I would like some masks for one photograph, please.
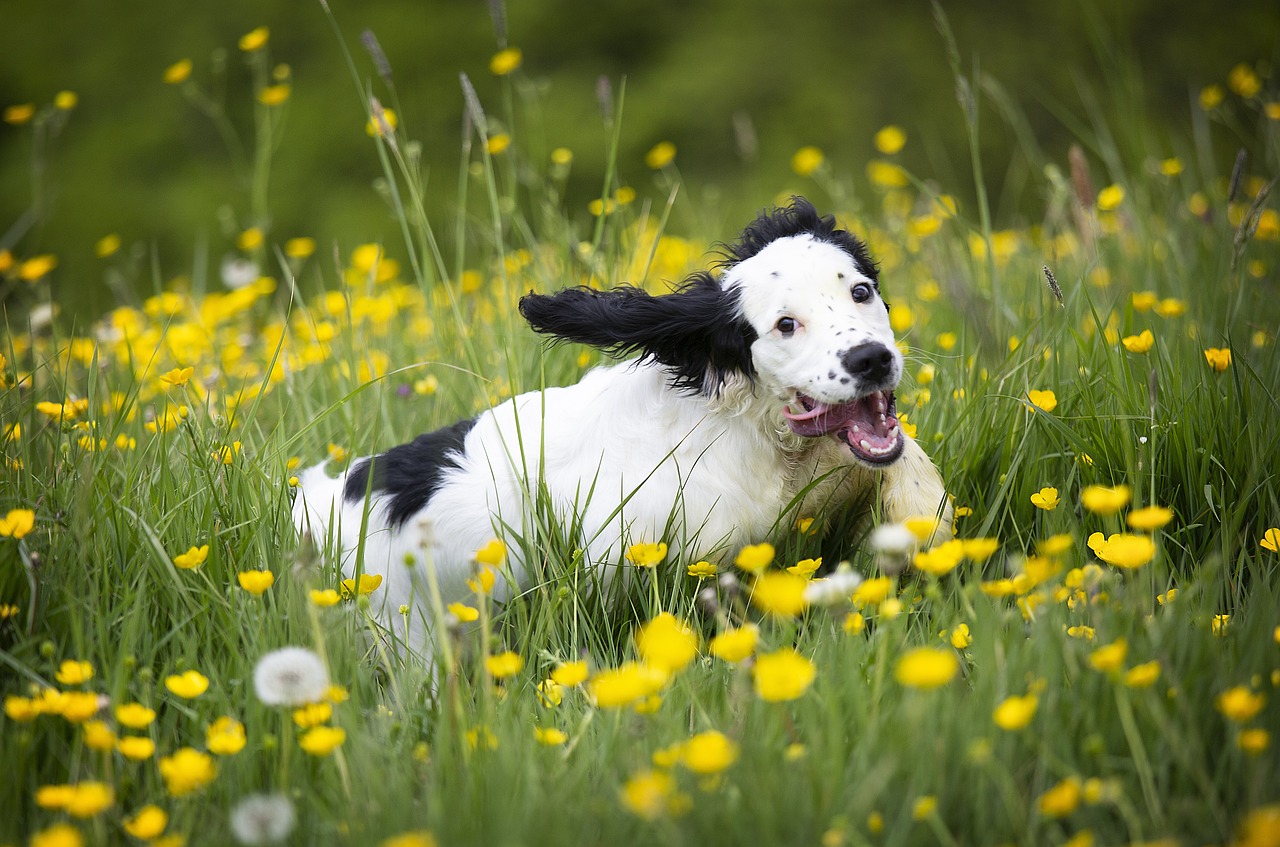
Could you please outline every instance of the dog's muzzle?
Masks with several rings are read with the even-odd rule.
[[[901,457],[905,444],[905,438],[896,416],[894,395],[890,388],[839,404],[828,404],[797,393],[796,403],[803,409],[795,412],[789,405],[782,411],[790,429],[796,434],[807,437],[831,436],[842,442],[856,458],[871,466],[885,466]]]

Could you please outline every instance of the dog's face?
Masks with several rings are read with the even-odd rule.
[[[893,393],[903,372],[903,356],[896,346],[885,303],[880,297],[874,269],[862,250],[852,254],[845,246],[807,234],[776,238],[750,257],[731,266],[722,280],[726,289],[738,289],[742,315],[757,335],[750,348],[758,389],[778,399],[788,426],[796,434],[809,437],[834,436],[860,461],[877,467],[898,459],[905,443],[894,413]]]
[[[894,462],[906,444],[894,412],[893,392],[904,369],[879,292],[876,268],[861,241],[837,227],[832,217],[820,217],[808,201],[796,197],[789,207],[760,215],[727,250],[722,277],[696,273],[675,293],[655,297],[639,289],[624,286],[605,292],[585,288],[569,289],[550,296],[530,294],[521,300],[520,309],[536,330],[622,354],[637,351],[668,368],[674,388],[714,396],[732,376],[753,385],[758,398],[775,403],[791,431],[806,438],[834,437],[859,461],[875,468]]]

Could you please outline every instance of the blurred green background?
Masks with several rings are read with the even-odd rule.
[[[639,4],[622,0],[515,0],[499,16],[484,0],[332,0],[330,5],[365,86],[388,103],[392,101],[359,37],[365,29],[375,33],[393,69],[402,127],[422,146],[432,209],[445,242],[451,237],[464,108],[458,73],[466,72],[491,116],[504,114],[502,83],[488,69],[504,25],[508,43],[524,51],[515,89],[538,103],[512,132],[530,162],[563,145],[575,153],[565,204],[586,231],[588,201],[599,193],[609,142],[596,91],[602,77],[625,96],[618,166],[620,180],[659,203],[665,194],[643,156],[658,141],[674,142],[687,198],[672,226],[725,238],[781,192],[795,189],[829,202],[821,187],[790,172],[790,156],[804,144],[822,148],[833,176],[858,190],[876,129],[892,122],[905,128],[910,139],[898,160],[965,203],[973,191],[967,143],[945,45],[928,2],[712,0]],[[93,244],[108,232],[121,235],[126,252],[162,279],[217,265],[242,227],[262,222],[274,244],[299,234],[316,238],[323,251],[378,239],[396,246],[400,229],[375,187],[381,171],[374,143],[365,131],[365,106],[320,1],[230,0],[213,3],[0,0],[5,42],[0,54],[0,106],[50,103],[59,90],[75,91],[79,100],[54,138],[37,139],[33,125],[0,125],[0,245],[20,257],[51,252],[60,260],[51,283],[64,309],[88,316],[114,303]],[[1128,150],[1132,161],[1190,154],[1171,139],[1190,137],[1200,90],[1244,61],[1266,78],[1280,54],[1280,15],[1273,0],[1240,0],[1227,4],[1131,0],[1093,3],[1076,0],[945,2],[965,73],[995,79],[1026,122],[1021,137],[1002,120],[994,98],[982,97],[982,155],[1000,222],[1034,222],[1044,205],[1036,164],[1065,161],[1068,144],[1105,122],[1123,122],[1148,150]],[[236,42],[258,25],[270,27],[269,64],[287,63],[292,91],[284,110],[283,135],[270,172],[268,221],[252,221],[249,192],[213,122],[161,76],[172,63],[190,58],[193,82],[222,101],[246,148],[252,148],[254,106],[250,70]],[[1195,163],[1224,173],[1251,133],[1215,123],[1212,161]]]

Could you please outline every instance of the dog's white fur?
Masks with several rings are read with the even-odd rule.
[[[343,500],[346,475],[333,479],[318,467],[303,473],[293,513],[297,527],[322,542],[329,536],[342,552],[344,572],[350,573],[363,546],[363,571],[384,575],[383,588],[372,598],[384,622],[398,631],[398,609],[410,606],[408,646],[429,652],[425,637],[432,621],[428,568],[433,569],[443,603],[468,598],[476,551],[496,536],[506,538],[511,578],[526,585],[532,569],[514,538],[525,534],[532,495],[540,481],[559,513],[580,515],[586,563],[608,577],[632,543],[666,541],[670,558],[684,563],[712,557],[729,563],[742,545],[761,541],[799,516],[822,516],[873,490],[878,478],[883,518],[896,522],[913,515],[939,516],[941,534],[949,533],[950,510],[942,480],[928,456],[908,437],[900,458],[883,468],[869,468],[832,436],[801,437],[787,427],[781,411],[801,394],[828,403],[847,401],[866,391],[845,368],[840,354],[858,343],[877,343],[892,351],[891,380],[895,386],[904,367],[879,293],[862,303],[850,297],[850,285],[874,284],[845,249],[805,233],[772,241],[749,258],[729,266],[718,282],[725,291],[737,290],[741,315],[757,335],[749,350],[754,374],[728,373],[712,393],[674,390],[667,366],[655,361],[626,362],[593,369],[577,384],[522,394],[480,415],[426,507],[397,528],[388,527],[387,508],[375,489],[366,515],[366,502]],[[777,329],[784,315],[798,322],[789,336]],[[500,579],[494,594],[507,597],[512,588]]]

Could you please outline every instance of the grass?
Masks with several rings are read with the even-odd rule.
[[[790,615],[761,616],[743,592],[751,578],[727,561],[715,563],[733,580],[699,580],[673,559],[604,586],[580,564],[573,518],[530,503],[536,529],[515,540],[545,574],[507,604],[465,597],[481,616],[475,631],[450,635],[452,661],[439,685],[370,620],[366,599],[318,605],[311,592],[340,588],[334,557],[296,539],[288,517],[294,466],[378,450],[526,391],[573,381],[599,360],[590,350],[542,347],[512,308],[523,291],[631,281],[658,288],[705,263],[709,244],[732,232],[667,233],[668,217],[718,217],[689,207],[671,163],[638,198],[613,166],[603,177],[602,215],[585,216],[560,201],[567,158],[527,156],[520,132],[537,114],[514,85],[495,116],[472,96],[455,231],[446,243],[421,210],[427,187],[403,132],[375,139],[401,241],[380,245],[305,245],[261,229],[229,248],[261,270],[235,292],[207,283],[200,259],[181,283],[160,269],[132,282],[153,288],[88,326],[32,326],[10,311],[0,415],[5,431],[0,564],[1,761],[0,844],[127,843],[227,843],[235,806],[252,793],[282,793],[297,812],[289,843],[672,843],[973,844],[1276,843],[1280,762],[1280,560],[1270,528],[1280,522],[1275,281],[1280,237],[1264,179],[1233,179],[1203,133],[1171,128],[1182,171],[1150,150],[1129,161],[1122,126],[1091,125],[1079,141],[1112,177],[1047,175],[1044,222],[998,230],[987,209],[950,211],[945,190],[884,160],[872,193],[860,195],[820,163],[796,187],[842,201],[835,211],[869,240],[911,364],[898,401],[957,498],[959,539],[996,539],[995,555],[877,581],[886,594]],[[264,704],[255,692],[254,671],[263,655],[292,644],[316,651],[338,689],[311,715]],[[872,579],[886,565],[858,543],[865,526],[850,518],[827,540],[780,527],[773,571],[820,553]],[[1088,542],[1097,533],[1149,536],[1154,551],[1127,568],[1100,563]],[[1278,134],[1253,97],[1235,104],[1255,111],[1257,166],[1275,172]],[[725,661],[712,638],[756,623],[754,659]],[[1084,506],[1083,490],[1127,485],[1130,500],[1111,515]],[[1173,520],[1151,531],[1127,530],[1125,515],[1149,504],[1170,508]],[[584,658],[592,677],[583,685],[547,685],[556,670]],[[225,715],[244,725],[243,746],[209,738],[208,727]],[[50,298],[46,277],[22,282],[20,258],[5,275],[28,298]],[[182,697],[166,681],[192,669],[209,681],[203,694]],[[156,712],[151,723],[128,729],[115,707],[136,701]],[[259,570],[275,578],[259,595],[242,588],[239,576]],[[136,761],[121,753],[122,735],[154,742]],[[484,660],[510,650],[520,657],[509,676]],[[636,628],[656,619],[669,631],[637,644]],[[174,559],[206,544],[207,559],[188,570]],[[105,257],[108,275],[137,272],[122,256]],[[1047,486],[1059,494],[1052,511],[1031,502]],[[656,679],[629,661],[674,666]],[[977,144],[977,111],[964,112]]]

